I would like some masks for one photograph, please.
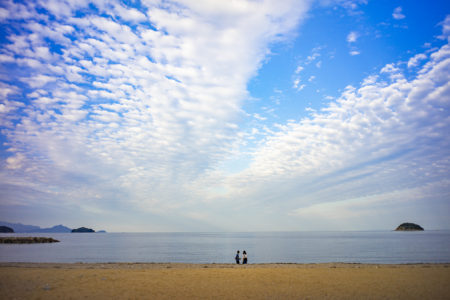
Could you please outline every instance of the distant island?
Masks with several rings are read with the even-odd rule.
[[[96,231],[94,230],[89,228],[83,227],[79,227],[81,228],[74,229],[70,232],[75,233],[93,233]]]
[[[419,225],[412,223],[402,223],[402,224],[398,226],[395,230],[396,231],[424,231],[424,229]]]
[[[14,230],[12,228],[5,226],[0,226],[0,233],[14,233]]]
[[[59,241],[52,238],[42,237],[0,237],[0,244],[24,244],[45,243],[50,243],[59,242]]]

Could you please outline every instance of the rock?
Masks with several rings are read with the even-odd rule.
[[[396,231],[424,231],[424,229],[419,225],[412,223],[402,223],[402,224],[398,226],[395,230]]]
[[[0,233],[14,233],[14,230],[12,228],[5,226],[0,226]]]
[[[79,227],[81,228],[74,229],[73,228],[72,233],[91,233],[96,232],[92,229],[84,227]]]

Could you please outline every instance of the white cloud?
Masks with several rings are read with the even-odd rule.
[[[52,82],[57,81],[57,77],[49,76],[41,74],[28,78],[22,78],[22,81],[26,82],[30,87],[35,88],[39,88],[44,86],[48,83]]]
[[[298,91],[299,91],[303,90],[306,86],[305,84],[301,84],[301,78],[299,75],[305,68],[307,66],[318,59],[321,55],[320,51],[325,47],[323,46],[319,46],[314,48],[311,50],[311,55],[307,56],[306,60],[303,62],[304,66],[300,65],[298,65],[294,73],[293,80],[293,85],[292,87]],[[319,61],[314,65],[318,68],[320,68],[322,64],[322,61]],[[311,76],[308,81],[311,82]]]
[[[402,12],[402,7],[398,7],[396,8],[395,8],[393,13],[392,14],[393,18],[397,20],[400,20],[405,18],[406,17]]]
[[[8,55],[2,54],[0,54],[0,62],[4,63],[7,62],[13,62],[15,61],[14,57]]]
[[[319,57],[321,56],[321,54],[317,52],[313,52],[310,56],[307,57],[307,63],[309,63],[315,60]]]
[[[357,32],[353,31],[351,32],[347,35],[347,42],[352,43],[356,42],[359,36]]]
[[[418,54],[411,58],[410,58],[407,64],[408,68],[414,67],[418,66],[421,60],[424,60],[428,57],[424,54]]]
[[[439,36],[440,39],[449,39],[450,35],[450,15],[447,15],[444,21],[440,24],[442,27],[442,35]]]
[[[293,84],[293,88],[297,90],[298,91],[304,90],[303,89],[307,86],[304,84],[300,84],[301,82],[301,80],[298,76],[296,79],[295,77]]]
[[[267,118],[265,117],[263,117],[256,113],[255,114],[254,112],[253,117],[258,120],[263,121],[267,120]]]
[[[404,76],[400,68],[394,64],[388,64],[384,66],[380,71],[381,74],[389,74],[389,76],[391,79],[392,80],[403,79],[404,77]]]
[[[356,42],[359,37],[359,35],[357,32],[353,31],[348,34],[346,39],[347,41],[350,45],[351,51],[348,53],[352,56],[355,56],[360,54],[360,51],[356,49],[356,47],[351,44],[357,43]]]
[[[363,12],[359,9],[361,5],[365,5],[369,2],[366,0],[321,0],[318,2],[322,5],[329,6],[333,6],[335,10],[339,5],[348,11],[346,12],[350,15],[361,15]]]
[[[6,168],[15,170],[23,167],[23,165],[25,161],[25,157],[22,153],[18,153],[13,156],[8,157],[6,160]]]
[[[393,64],[388,64],[384,66],[380,71],[380,73],[393,73],[400,72],[400,69]]]
[[[124,7],[120,4],[116,3],[113,4],[114,10],[117,14],[119,16],[124,20],[134,22],[132,23],[137,23],[142,22],[147,20],[147,18],[145,14],[134,8],[128,8]]]

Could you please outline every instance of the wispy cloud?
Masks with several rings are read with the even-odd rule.
[[[393,18],[397,20],[400,20],[405,18],[406,17],[402,12],[402,7],[398,7],[396,8],[395,8],[393,13],[392,14]]]
[[[408,68],[410,68],[415,67],[419,65],[420,61],[424,60],[428,57],[426,55],[421,53],[422,54],[418,54],[411,58],[409,60],[407,64]]]
[[[450,37],[450,15],[447,15],[445,19],[440,24],[442,27],[442,35],[441,35],[437,37],[444,40],[448,40]]]
[[[349,45],[350,49],[351,49],[349,53],[351,56],[355,56],[360,54],[360,52],[356,47],[354,44],[356,43],[359,37],[359,33],[355,31],[353,31],[348,34],[346,39]]]
[[[295,71],[295,74],[299,74],[303,69],[304,71],[304,67],[300,66],[298,66]]]
[[[353,31],[351,32],[347,35],[347,42],[352,43],[356,42],[359,36],[357,32]]]
[[[306,84],[301,84],[302,80],[300,74],[301,72],[305,70],[305,68],[313,63],[312,62],[318,61],[315,63],[316,68],[321,68],[322,62],[321,60],[317,61],[317,60],[322,56],[321,51],[324,47],[325,46],[318,46],[311,49],[311,54],[307,56],[305,60],[300,64],[297,67],[294,72],[293,79],[293,83],[292,87],[298,91],[299,91],[303,90],[306,86]],[[307,81],[311,82],[311,79]]]
[[[303,90],[306,86],[305,84],[301,84],[301,80],[300,77],[296,77],[294,80],[293,84],[293,88],[299,91]]]

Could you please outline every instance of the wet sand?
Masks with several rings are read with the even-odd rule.
[[[361,264],[251,264],[246,266],[229,264],[145,264],[136,263],[81,264],[0,263],[0,299],[450,299],[450,264],[379,265]]]

